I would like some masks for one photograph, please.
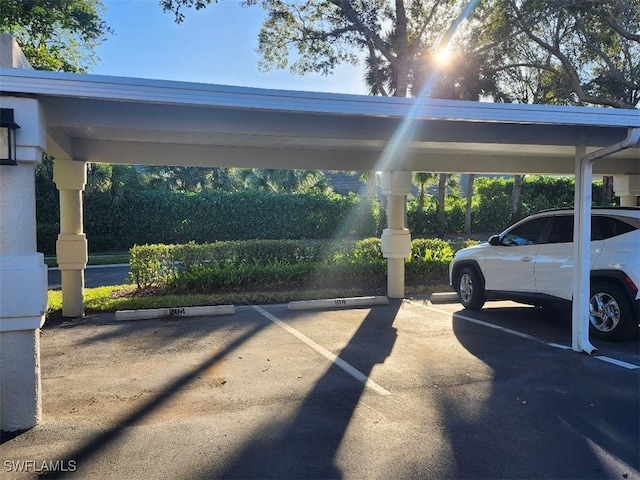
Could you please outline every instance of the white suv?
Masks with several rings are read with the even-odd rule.
[[[573,209],[560,209],[540,212],[516,223],[502,233],[491,237],[488,242],[457,251],[449,267],[450,282],[464,307],[473,310],[480,310],[487,299],[507,299],[532,305],[570,308],[572,299],[573,257]],[[591,271],[590,332],[595,337],[608,340],[620,340],[637,335],[640,310],[640,207],[593,207],[592,212]]]

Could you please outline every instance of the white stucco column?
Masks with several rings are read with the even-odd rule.
[[[4,431],[16,431],[28,429],[36,425],[41,419],[41,396],[39,330],[44,323],[47,306],[47,271],[42,254],[36,252],[35,167],[41,161],[46,142],[44,115],[37,99],[2,96],[0,100],[1,107],[14,109],[14,120],[21,127],[16,133],[17,155],[17,165],[0,165],[0,429]]]
[[[640,174],[631,174],[627,175],[614,176],[614,182],[613,187],[616,196],[620,198],[620,206],[638,206],[638,197],[640,197]]]
[[[83,232],[83,218],[82,195],[86,182],[86,163],[64,159],[55,159],[54,164],[54,172],[53,176],[60,195],[60,232],[56,245],[57,262],[61,272],[62,294],[62,316],[67,317],[79,317],[84,315],[84,270],[87,264],[88,252],[86,236]]]
[[[405,224],[405,211],[406,197],[410,192],[412,173],[407,171],[382,172],[382,192],[387,198],[387,228],[383,230],[381,238],[381,247],[383,255],[388,260],[387,279],[387,295],[391,298],[404,298],[405,292],[405,259],[411,254],[411,238],[410,233]]]

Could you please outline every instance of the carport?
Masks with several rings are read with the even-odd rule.
[[[382,171],[382,190],[388,201],[388,226],[382,234],[383,255],[388,258],[388,295],[393,298],[404,298],[404,261],[410,250],[410,233],[404,223],[404,205],[414,171],[457,173],[557,174],[576,175],[576,208],[574,264],[573,350],[594,352],[588,338],[589,254],[590,222],[592,174],[615,176],[615,189],[623,205],[636,205],[640,190],[640,112],[636,110],[489,103],[300,92],[50,72],[29,70],[16,44],[3,36],[0,88],[3,108],[13,109],[17,125],[17,166],[0,166],[0,207],[3,215],[0,233],[0,336],[2,351],[2,430],[28,429],[40,420],[38,333],[46,310],[46,268],[41,254],[36,253],[34,169],[45,150],[55,157],[54,179],[61,194],[61,230],[57,245],[58,263],[62,272],[63,315],[82,316],[84,275],[87,259],[87,242],[82,223],[82,193],[86,180],[86,162],[166,165]]]

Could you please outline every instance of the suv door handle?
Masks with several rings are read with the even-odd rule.
[[[529,256],[525,256],[520,258],[520,261],[525,262],[529,262],[533,260],[533,257]]]

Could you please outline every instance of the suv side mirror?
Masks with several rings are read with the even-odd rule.
[[[488,243],[492,246],[501,246],[502,244],[501,240],[499,235],[494,235],[489,238]]]

